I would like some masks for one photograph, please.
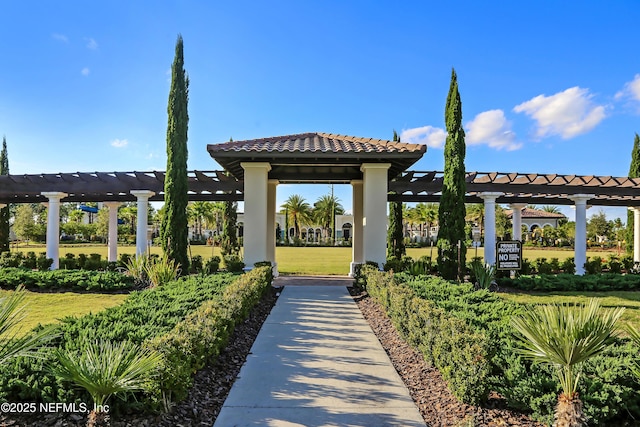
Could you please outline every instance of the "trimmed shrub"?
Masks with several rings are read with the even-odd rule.
[[[637,275],[623,275],[611,273],[603,273],[581,276],[577,276],[573,274],[544,275],[536,276],[521,276],[515,279],[511,279],[507,277],[498,279],[499,286],[508,287],[530,291],[613,291],[640,290],[640,277]]]
[[[105,272],[81,270],[72,270],[35,271],[22,268],[4,268],[0,270],[0,288],[5,289],[15,289],[21,284],[30,290],[51,290],[90,291],[105,292],[131,290],[134,286],[134,278],[117,272]]]
[[[272,279],[271,266],[258,267],[243,275],[223,290],[219,297],[204,303],[175,326],[170,332],[147,341],[146,346],[162,354],[162,364],[154,381],[156,385],[150,388],[158,390],[153,399],[162,402],[165,409],[169,409],[172,402],[183,400],[192,384],[193,374],[215,358],[225,346],[236,324],[243,321],[271,284]]]

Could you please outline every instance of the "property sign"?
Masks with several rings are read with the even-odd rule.
[[[520,241],[501,241],[496,244],[497,265],[496,266],[497,270],[520,270],[522,266],[522,247]]]

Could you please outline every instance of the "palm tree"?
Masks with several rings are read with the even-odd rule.
[[[483,235],[485,214],[484,209],[484,204],[480,203],[481,204],[473,204],[467,205],[466,210],[467,215],[466,216],[466,220],[467,220],[478,225],[481,239]]]
[[[585,419],[577,390],[580,374],[580,367],[583,362],[600,353],[615,340],[618,333],[616,325],[625,308],[601,309],[597,300],[591,299],[587,305],[569,306],[558,304],[546,305],[535,308],[531,308],[522,315],[511,319],[511,324],[515,330],[520,347],[519,352],[536,363],[549,364],[555,368],[562,390],[557,403],[555,417],[555,427],[577,427],[585,425]]]
[[[410,212],[409,216],[412,222],[419,224],[421,232],[421,238],[426,237],[430,237],[429,232],[432,225],[437,221],[438,213],[438,205],[433,203],[426,204],[424,203],[418,203]],[[425,224],[427,229],[426,233],[424,232]]]
[[[189,204],[187,208],[189,217],[194,221],[194,227],[197,240],[202,238],[202,233],[203,225],[212,223],[215,220],[214,207],[213,203],[205,201],[198,201]]]
[[[311,206],[306,202],[302,196],[293,193],[285,202],[281,207],[282,210],[288,212],[289,218],[293,222],[294,226],[295,237],[300,238],[300,223],[307,223],[311,222]]]
[[[561,213],[559,208],[558,206],[550,205],[546,205],[542,207],[542,211],[549,213],[559,214]]]
[[[322,195],[315,203],[312,212],[313,221],[314,220],[323,227],[324,231],[325,237],[329,237],[329,232],[334,222],[334,215],[344,215],[344,209],[340,202],[339,198],[337,196],[327,195]]]
[[[86,342],[81,355],[60,349],[56,349],[54,353],[61,365],[52,368],[54,373],[64,380],[72,382],[86,390],[91,396],[94,402],[94,407],[89,416],[86,426],[110,426],[105,406],[111,396],[117,394],[143,390],[149,374],[156,369],[161,360],[159,353],[146,349],[142,349],[137,345],[128,341],[113,343],[109,341]]]
[[[0,299],[0,367],[10,360],[18,356],[41,357],[40,353],[35,352],[38,348],[50,340],[55,337],[50,328],[45,328],[37,332],[31,332],[19,338],[16,328],[25,317],[25,305],[23,304],[26,294],[23,287],[19,287],[13,293]]]

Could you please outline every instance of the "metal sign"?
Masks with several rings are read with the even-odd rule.
[[[520,241],[502,241],[496,243],[496,266],[497,270],[520,270],[522,267],[522,246]]]

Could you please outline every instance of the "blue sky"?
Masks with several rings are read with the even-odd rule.
[[[165,170],[166,107],[176,35],[181,32],[185,46],[185,66],[190,78],[189,169],[219,169],[205,149],[211,143],[315,131],[388,139],[395,128],[406,142],[428,143],[430,149],[413,170],[443,169],[444,108],[452,66],[458,75],[467,139],[466,170],[627,176],[634,133],[640,132],[640,57],[638,53],[640,5],[637,1],[441,2],[413,1],[253,1],[170,1],[48,2],[29,0],[5,3],[2,9],[0,83],[0,134],[7,137],[11,173]],[[311,202],[329,191],[329,186],[279,186],[278,203],[294,192],[302,194]],[[335,187],[345,206],[350,210],[350,188]],[[607,215],[626,215],[623,209],[607,209]]]

